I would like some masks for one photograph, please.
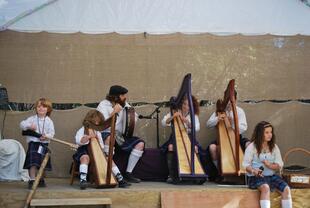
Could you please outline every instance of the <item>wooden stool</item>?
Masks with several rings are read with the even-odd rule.
[[[75,169],[77,169],[77,164],[75,160],[74,159],[71,165],[71,172],[70,185],[72,185],[74,181],[74,178],[77,176],[79,176],[79,171]]]
[[[74,159],[71,165],[71,170],[70,175],[71,173],[70,181],[70,185],[73,185],[74,179],[75,177],[79,177],[80,172],[79,174],[78,164]],[[88,177],[89,180],[92,185],[95,181],[92,172],[93,174],[92,168],[93,170],[93,166],[90,165],[92,164],[89,164]]]
[[[110,198],[68,198],[64,199],[35,199],[31,200],[30,206],[32,207],[47,206],[66,206],[79,205],[83,205],[83,207],[86,205],[104,205],[104,207],[111,207],[112,201]]]

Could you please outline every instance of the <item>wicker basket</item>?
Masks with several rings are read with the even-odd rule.
[[[283,170],[282,176],[289,185],[290,187],[295,188],[310,188],[310,172],[309,168],[305,168],[305,169],[297,171]],[[283,160],[284,160],[284,164],[286,163],[289,155],[294,152],[302,152],[310,156],[310,152],[308,150],[301,148],[293,148],[291,149],[285,153]]]

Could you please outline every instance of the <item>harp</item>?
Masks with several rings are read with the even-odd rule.
[[[194,148],[196,139],[195,132],[195,117],[191,89],[191,74],[187,74],[184,78],[180,89],[177,97],[171,97],[170,101],[171,115],[176,109],[180,109],[183,99],[186,98],[188,99],[189,107],[189,111],[191,119],[191,127],[192,131],[189,135],[180,117],[174,118],[171,126],[172,130],[175,140],[175,147],[177,159],[178,173],[180,180],[186,180],[191,179],[204,180],[206,177],[206,175],[199,160],[198,156],[195,152]]]
[[[115,122],[115,116],[112,116],[111,120],[111,131],[109,149],[109,153],[108,157],[106,157],[102,150],[102,149],[97,138],[91,138],[89,143],[88,148],[90,159],[90,176],[91,182],[95,182],[96,187],[99,188],[112,188],[116,186],[117,184],[116,180],[113,174],[112,173],[112,166],[113,148],[114,144]]]
[[[224,120],[219,120],[218,125],[218,140],[220,156],[220,171],[221,175],[236,175],[240,176],[240,174],[245,174],[245,169],[242,168],[243,152],[240,146],[240,141],[239,126],[237,110],[236,105],[235,94],[234,96],[235,90],[235,79],[231,79],[224,93],[224,100],[218,99],[216,106],[216,112],[219,116],[219,114],[226,114],[225,109],[230,101],[233,114],[234,124],[234,129],[231,123],[227,116],[225,116]]]

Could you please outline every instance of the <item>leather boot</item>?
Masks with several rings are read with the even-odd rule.
[[[175,181],[176,175],[175,171],[175,167],[174,152],[170,151],[168,151],[167,154],[167,162],[169,174],[168,178],[166,182],[169,183],[174,183]]]

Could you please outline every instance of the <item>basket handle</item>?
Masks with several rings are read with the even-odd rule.
[[[289,150],[285,153],[285,154],[283,158],[284,163],[288,162],[287,161],[288,155],[294,152],[298,152],[298,151],[302,152],[309,155],[307,156],[310,156],[310,151],[307,150],[303,148],[293,148]]]

